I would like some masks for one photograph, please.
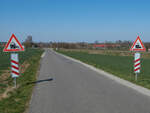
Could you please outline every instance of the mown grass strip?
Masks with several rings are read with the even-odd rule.
[[[150,59],[148,58],[143,58],[141,61],[141,72],[138,77],[138,81],[136,83],[135,79],[135,75],[133,70],[134,62],[133,63],[134,57],[132,56],[118,56],[110,55],[94,54],[90,54],[87,52],[70,51],[66,51],[60,50],[56,52],[58,52],[71,57],[79,60],[88,64],[92,65],[97,68],[101,69],[105,71],[115,75],[126,80],[130,81],[134,83],[145,87],[150,89],[150,68],[149,70],[150,64]]]

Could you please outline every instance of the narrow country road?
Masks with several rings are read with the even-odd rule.
[[[57,54],[49,49],[45,49],[46,53],[41,62],[41,66],[39,76],[32,97],[29,109],[29,113],[150,113],[150,97],[146,96],[118,83],[106,77],[101,75],[94,71],[78,63],[72,61],[62,56]]]

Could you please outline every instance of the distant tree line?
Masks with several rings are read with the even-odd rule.
[[[51,42],[51,48],[59,48],[72,49],[87,49],[92,48],[92,44],[83,42],[74,43],[60,42]]]
[[[122,41],[123,40],[118,40],[114,42],[108,41],[102,42],[100,43],[97,39],[94,43],[80,42],[73,43],[65,42],[51,42],[53,41],[47,42],[34,42],[32,37],[30,34],[23,43],[23,44],[25,47],[26,48],[32,48],[30,47],[35,48],[56,48],[60,49],[58,48],[71,49],[111,49],[126,50],[130,50],[128,49],[132,46],[133,42],[131,41],[126,40]],[[144,45],[147,51],[149,50],[150,52],[150,42],[144,42]],[[6,43],[7,42],[0,42],[0,47],[4,47]],[[99,46],[94,46],[94,45],[98,45]]]
[[[146,51],[150,51],[149,48],[150,50],[150,42],[145,42],[144,45],[146,49]]]

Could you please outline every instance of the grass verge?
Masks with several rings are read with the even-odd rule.
[[[34,84],[28,84],[31,82],[36,81],[37,70],[38,70],[40,58],[41,58],[42,50],[30,50],[27,52],[25,52],[20,55],[20,58],[22,59],[22,64],[24,60],[30,64],[25,71],[17,80],[18,87],[12,91],[10,92],[8,92],[8,97],[1,100],[0,103],[0,113],[23,113],[28,106],[27,102],[28,103],[31,97],[32,91]],[[10,79],[9,83],[11,87],[13,84],[13,80],[10,76],[9,80]],[[22,58],[24,55],[25,57],[24,59]]]

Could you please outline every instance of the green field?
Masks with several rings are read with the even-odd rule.
[[[143,58],[141,61],[141,72],[138,77],[138,81],[136,83],[135,79],[135,75],[133,71],[133,62],[134,58],[131,56],[123,56],[107,54],[108,55],[98,54],[89,54],[88,52],[68,51],[60,50],[57,52],[59,52],[66,55],[74,58],[96,67],[113,74],[119,77],[130,81],[143,86],[147,88],[150,88],[150,58]]]
[[[26,49],[25,52],[19,52],[19,56],[20,64],[21,64],[25,61],[30,64],[27,68],[24,73],[22,73],[20,77],[17,80],[17,88],[14,90],[10,92],[7,93],[8,97],[1,100],[0,101],[0,113],[23,113],[26,109],[28,107],[28,103],[30,99],[32,92],[32,91],[34,84],[28,84],[35,81],[36,81],[36,79],[37,71],[39,67],[39,63],[41,56],[41,55],[43,52],[43,50],[39,49]],[[5,71],[3,70],[8,70],[10,66],[10,54],[8,53],[4,53],[2,52],[2,48],[0,48],[0,70],[1,74]],[[1,81],[0,86],[0,94],[1,94],[9,87],[11,88],[13,85],[13,80],[10,75],[5,81]]]

